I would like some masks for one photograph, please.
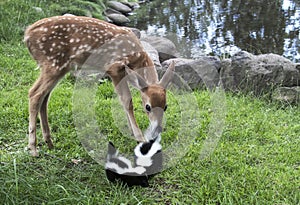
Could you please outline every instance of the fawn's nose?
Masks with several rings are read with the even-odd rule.
[[[162,131],[162,127],[161,125],[156,122],[158,121],[154,121],[154,122],[150,124],[150,125],[147,129],[145,133],[145,136],[148,141],[154,139],[155,139],[160,136],[160,135]]]
[[[153,134],[152,138],[155,139],[158,137],[159,137],[159,136],[162,132],[162,128],[159,124],[158,127],[157,125],[155,129],[154,127]]]
[[[162,128],[159,124],[159,126],[157,126],[156,131],[156,133],[160,134],[162,132]]]

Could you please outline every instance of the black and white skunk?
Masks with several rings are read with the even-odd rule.
[[[134,164],[128,159],[120,155],[114,146],[110,141],[108,147],[107,161],[105,165],[106,175],[109,181],[113,182],[118,180],[125,184],[129,186],[134,186],[136,185],[144,187],[148,187],[149,185],[148,179],[154,175],[162,170],[162,156],[160,140],[160,136],[155,139],[151,140],[148,142],[140,143],[135,147],[134,152]]]

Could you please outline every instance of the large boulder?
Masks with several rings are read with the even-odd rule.
[[[274,54],[265,54],[256,56],[244,51],[242,51],[232,56],[231,60],[224,60],[222,63],[221,76],[224,87],[228,90],[238,91],[236,90],[252,91],[256,94],[262,94],[266,92],[270,91],[279,86],[284,87],[289,87],[299,85],[300,79],[300,75],[299,70],[296,69],[296,65],[289,60],[281,56]]]
[[[175,72],[178,76],[174,78],[174,83],[178,85],[182,84],[178,81],[184,80],[186,84],[188,84],[191,89],[204,88],[212,89],[218,86],[219,80],[219,75],[218,71],[221,67],[221,63],[219,58],[210,56],[204,56],[196,60],[190,59],[180,58],[170,59],[162,63],[162,72],[159,72],[161,77],[162,73],[165,71],[172,61],[175,61]]]
[[[144,34],[141,36],[141,40],[145,41],[149,43],[158,51],[159,55],[160,62],[163,62],[169,59],[179,57],[175,44],[170,40],[166,38],[162,37],[154,36],[148,36]]]

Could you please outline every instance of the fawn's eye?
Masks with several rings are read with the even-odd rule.
[[[165,112],[167,110],[168,106],[169,105],[165,105],[164,110]]]
[[[146,104],[145,108],[147,112],[151,112],[151,106],[148,104]]]

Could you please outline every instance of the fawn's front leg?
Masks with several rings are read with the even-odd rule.
[[[136,140],[140,142],[145,142],[146,140],[143,135],[137,123],[134,115],[132,98],[131,94],[127,81],[125,77],[125,69],[120,69],[121,66],[122,68],[122,63],[118,62],[113,64],[110,68],[109,72],[108,72],[111,78],[115,88],[115,90],[119,97],[119,99],[126,113],[128,121],[129,126]]]
[[[129,125],[131,129],[136,140],[140,142],[144,142],[146,141],[136,121],[133,110],[133,106],[132,97],[127,83],[124,79],[124,81],[120,82],[116,88],[116,91],[119,97],[119,99],[126,113]]]

